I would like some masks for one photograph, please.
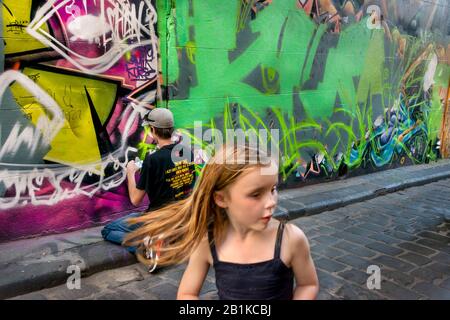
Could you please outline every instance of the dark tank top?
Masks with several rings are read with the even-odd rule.
[[[293,286],[294,276],[292,268],[288,268],[280,258],[281,244],[284,227],[284,223],[280,223],[277,233],[273,259],[255,263],[243,264],[219,261],[217,254],[212,232],[210,229],[209,233],[210,247],[213,260],[213,266],[215,270],[216,285],[218,290],[218,295],[220,300],[290,300],[293,296]]]

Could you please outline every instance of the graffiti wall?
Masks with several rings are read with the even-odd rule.
[[[427,162],[439,157],[442,115],[449,77],[449,2],[444,0],[423,1],[279,0],[248,0],[222,1],[181,0],[168,2],[164,15],[170,18],[159,28],[168,40],[163,64],[167,106],[172,110],[183,127],[192,128],[194,121],[202,121],[205,128],[278,128],[282,161],[280,170],[282,185],[289,187],[335,178],[344,175],[361,174],[397,166]]]
[[[141,114],[155,104],[157,88],[157,16],[155,4],[148,0],[1,0],[0,85],[0,241],[8,240],[93,226],[135,209],[129,202],[125,182],[125,166],[129,158],[145,151],[149,146],[144,129],[140,124]]]
[[[177,127],[190,136],[197,121],[206,128],[235,129],[278,129],[281,155],[280,180],[282,187],[291,187],[405,165],[427,162],[439,158],[445,125],[443,115],[448,92],[450,49],[449,4],[447,0],[226,0],[1,0],[0,59],[0,242],[50,233],[57,233],[98,225],[135,210],[128,199],[125,169],[128,160],[143,156],[154,146],[141,122],[142,115],[155,106],[170,108],[174,113]]]

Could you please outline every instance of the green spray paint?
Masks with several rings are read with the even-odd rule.
[[[186,46],[189,42],[195,44],[195,59],[196,85],[190,87],[188,99],[177,100],[176,96],[168,102],[179,127],[191,127],[194,120],[206,122],[222,113],[225,105],[235,103],[246,106],[256,112],[269,108],[277,107],[291,116],[293,110],[293,95],[298,91],[308,117],[323,118],[330,116],[333,111],[337,93],[346,108],[353,111],[357,102],[365,101],[369,92],[373,93],[382,92],[381,72],[384,59],[383,32],[378,30],[369,30],[365,20],[350,27],[340,35],[337,47],[329,50],[323,77],[317,88],[306,90],[299,89],[310,76],[317,49],[326,29],[324,25],[316,25],[306,13],[296,7],[295,1],[275,1],[257,15],[255,20],[249,21],[249,28],[256,38],[236,59],[230,62],[229,53],[236,49],[237,12],[240,1],[229,1],[213,0],[205,1],[194,0],[190,1],[176,1],[176,18],[177,22],[176,35],[178,46]],[[263,85],[266,90],[262,92],[244,81],[255,69],[261,73]],[[177,59],[169,59],[169,77],[173,78],[176,72],[171,70],[179,67]],[[195,39],[189,39],[188,28],[193,28]],[[360,77],[359,86],[354,88],[353,77]],[[270,77],[278,77],[276,84],[268,83]],[[176,38],[170,34],[169,39]],[[189,8],[191,2],[193,7]]]

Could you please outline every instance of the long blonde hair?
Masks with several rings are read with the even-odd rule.
[[[238,147],[229,145],[221,148],[205,165],[190,196],[184,199],[138,217],[129,219],[129,224],[141,223],[142,225],[126,237],[123,244],[127,246],[136,246],[138,260],[147,265],[155,265],[156,259],[145,257],[144,250],[156,250],[155,241],[150,242],[150,245],[143,243],[146,237],[163,240],[164,244],[161,249],[157,262],[161,266],[180,263],[188,259],[207,233],[209,228],[213,229],[214,238],[220,241],[224,235],[228,222],[228,218],[225,211],[216,205],[214,199],[214,192],[222,190],[234,182],[244,172],[256,166],[265,167],[272,165],[274,159],[269,158],[265,153],[258,149],[247,146]]]

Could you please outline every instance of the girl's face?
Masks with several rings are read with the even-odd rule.
[[[278,174],[262,174],[261,167],[255,167],[249,169],[239,177],[235,182],[224,189],[215,193],[215,198],[216,204],[226,210],[231,223],[245,228],[245,229],[262,230],[266,228],[272,216],[276,206],[278,196],[276,187],[278,182]]]

